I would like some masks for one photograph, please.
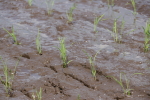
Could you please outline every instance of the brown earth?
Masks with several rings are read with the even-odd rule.
[[[9,69],[13,70],[19,58],[19,63],[17,67],[15,76],[13,81],[12,90],[9,97],[6,96],[4,85],[0,82],[0,100],[33,100],[32,95],[42,87],[42,100],[150,100],[150,68],[149,70],[150,52],[144,53],[143,50],[144,37],[143,28],[150,15],[149,9],[150,9],[150,0],[136,0],[137,11],[138,13],[135,17],[133,14],[133,8],[129,0],[114,0],[115,6],[113,7],[108,7],[106,0],[56,0],[54,5],[52,14],[48,16],[46,5],[44,0],[34,0],[32,6],[29,6],[27,0],[0,0],[0,55],[7,63]],[[58,49],[55,47],[59,45],[58,37],[66,37],[66,44],[68,60],[73,60],[69,64],[67,68],[63,68]],[[121,43],[116,43],[111,35],[114,19],[119,17],[118,28],[120,31],[122,18],[124,18],[125,22]],[[129,86],[132,90],[130,95],[124,94],[122,87],[112,78],[107,76],[113,76],[119,80],[120,73],[125,73],[128,80],[130,80]],[[86,55],[83,51],[84,50],[90,55],[95,55],[100,50],[96,58],[96,68],[97,72],[96,76],[96,80],[92,77],[90,64]],[[66,13],[73,3],[77,3],[77,8],[73,11],[74,17],[74,21],[70,24],[67,23],[67,18]],[[40,28],[42,48],[42,55],[37,54],[35,40],[38,32],[38,28]],[[3,29],[3,27],[10,31],[13,24],[18,41],[22,44],[16,45],[11,37]],[[96,16],[99,16],[104,14],[104,21],[100,21],[97,28],[97,33],[93,32],[93,21]],[[2,60],[0,65],[0,76],[4,77]],[[122,77],[124,86],[126,87],[126,82],[124,77]],[[77,99],[79,95],[81,99]]]

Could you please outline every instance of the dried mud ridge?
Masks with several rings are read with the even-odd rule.
[[[83,80],[76,77],[72,74],[70,74],[63,72],[63,68],[62,71],[67,78],[68,76],[77,81],[81,83],[88,88],[95,89],[95,87],[93,86],[91,86],[85,82]],[[47,67],[54,71],[56,74],[57,72],[57,71],[55,67],[56,66],[49,66],[45,65],[44,67]],[[92,70],[90,68],[86,67],[87,69]],[[101,73],[97,71],[98,74]],[[81,63],[81,65],[82,65],[82,64]],[[84,64],[84,66],[85,66],[85,65]]]
[[[78,83],[84,84],[82,85],[90,89],[95,90],[96,90],[96,87],[89,84],[85,81],[84,80],[79,78],[75,75],[73,74],[65,73],[63,70],[67,69],[65,68],[66,69],[62,69],[62,71],[64,75],[68,78],[70,78],[75,79],[73,80],[80,82]],[[50,81],[49,77],[47,80],[47,82],[51,84],[51,86],[53,86],[56,90],[55,89],[55,94],[61,93],[62,94],[68,97],[72,95],[68,95],[63,92],[64,90],[65,92],[65,86],[63,89],[61,85],[60,87],[60,84],[56,84],[52,82],[54,81]],[[56,66],[52,66],[44,65],[44,67],[50,68],[52,70],[56,73],[59,73],[55,67]],[[86,67],[86,64],[80,64],[82,63],[78,64],[82,66],[80,67],[85,67],[83,68],[90,70],[88,71],[92,70],[88,67]],[[114,97],[114,99],[119,100],[125,98],[121,96],[122,97]],[[105,76],[107,75],[103,75],[102,72],[97,70],[97,74],[100,75]],[[111,80],[111,78],[105,77],[106,79]],[[45,84],[43,85],[48,86],[48,84]],[[45,92],[46,94],[46,89],[44,90]],[[100,80],[96,80],[97,82]],[[99,83],[102,84],[102,83],[103,82]],[[93,79],[94,81],[94,78]]]
[[[82,79],[80,79],[80,76],[78,79],[77,75],[72,74],[68,73],[65,73],[63,70],[68,69],[66,68],[62,68],[62,69],[62,73],[68,78],[69,77],[75,80],[76,81],[80,82],[84,86],[95,91],[97,91],[96,86],[88,84],[88,82],[87,82]],[[52,85],[50,86],[53,86],[56,90],[55,89],[55,94],[61,93],[62,94],[68,97],[72,96],[70,95],[65,94],[64,90],[65,92],[65,87],[63,88],[58,84],[53,83],[53,81],[50,81],[49,77],[47,80],[49,81],[46,81]],[[104,76],[105,79],[109,81],[114,81],[110,78],[106,76],[108,75],[104,75],[102,72],[102,71],[97,70],[97,77]],[[56,68],[58,68],[59,70],[60,66],[59,68],[54,66],[49,65],[44,65],[44,67],[50,68],[51,71],[52,69],[55,73],[59,74],[59,73]],[[81,65],[79,66],[89,70],[90,71],[91,70],[89,65],[80,63],[81,64],[79,64],[76,66]],[[121,100],[125,98],[126,96],[121,95],[121,96],[112,97],[116,100]],[[95,81],[93,77],[93,79],[94,81],[99,83],[101,84],[104,83],[98,80],[99,79],[96,80]],[[105,89],[101,88],[101,90],[106,91]],[[48,86],[48,84],[43,84],[46,86]],[[46,89],[44,90],[45,92],[46,94]],[[76,65],[75,63],[74,67]],[[147,94],[148,96],[150,95],[148,94]],[[123,93],[122,91],[121,93]],[[85,98],[84,100],[86,100]]]

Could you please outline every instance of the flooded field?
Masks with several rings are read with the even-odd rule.
[[[113,0],[97,0],[55,0],[55,2],[47,2],[51,0],[33,0],[31,7],[27,0],[0,0],[0,54],[1,58],[0,63],[0,74],[1,78],[0,87],[0,100],[34,100],[34,98],[41,87],[42,93],[42,100],[150,100],[150,51],[144,52],[144,30],[146,23],[150,17],[150,0],[135,0],[135,9],[130,0]],[[60,46],[59,37],[64,37],[67,54],[67,61],[70,61],[64,69],[63,64],[58,47]],[[8,73],[15,77],[11,77],[10,81],[6,82],[6,73],[4,69],[8,68]],[[41,48],[42,52],[39,54],[37,50],[37,43],[41,42]],[[17,44],[15,40],[13,32],[14,32],[17,38]],[[5,88],[6,85],[10,85],[9,89]],[[94,62],[91,65],[89,59]],[[39,38],[37,36],[39,32]]]

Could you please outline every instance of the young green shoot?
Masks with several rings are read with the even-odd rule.
[[[123,35],[124,25],[125,23],[124,18],[121,23],[121,27],[119,31],[118,28],[118,26],[117,21],[118,23],[118,19],[117,17],[114,21],[112,32],[112,35],[114,39],[114,41],[120,43]],[[119,32],[120,32],[120,33],[119,34]]]
[[[104,14],[100,16],[95,18],[94,21],[94,32],[98,32],[96,31],[97,27],[97,26],[100,20],[101,21],[105,19],[102,19],[104,15]]]
[[[114,41],[119,42],[118,35],[117,20],[118,20],[117,17],[114,21],[113,30],[113,35]]]
[[[145,29],[143,26],[145,38],[144,39],[144,52],[147,52],[149,50],[150,42],[150,18],[146,23]]]
[[[80,96],[79,94],[77,100],[80,100]]]
[[[142,73],[135,73],[132,75],[145,75]]]
[[[29,7],[30,5],[31,7],[33,0],[28,0]]]
[[[114,0],[112,0],[111,5],[114,6]]]
[[[90,56],[84,49],[83,52],[88,56],[89,64],[90,62],[92,76],[94,77],[94,80],[96,80],[96,72],[95,63],[96,57],[99,52],[99,51],[93,56],[95,57]]]
[[[136,9],[136,5],[135,0],[131,0],[131,4],[132,4],[134,10],[133,14],[136,15],[137,13]]]
[[[60,53],[60,57],[62,60],[63,64],[63,68],[66,68],[68,65],[72,60],[68,61],[67,57],[67,53],[65,43],[65,38],[63,37],[59,37],[60,46],[58,47],[57,47]]]
[[[68,21],[66,22],[71,23],[73,20],[73,12],[76,8],[76,4],[72,4],[74,5],[67,11],[67,15]]]
[[[135,29],[130,30],[127,34],[126,32],[127,35],[130,34],[130,33],[135,31]]]
[[[123,73],[120,73],[120,79],[119,80],[116,78],[112,76],[108,76],[111,77],[122,87],[124,94],[129,95],[131,95],[131,91],[134,89],[130,89],[129,85],[130,81],[127,79],[125,74],[124,73],[125,82],[126,86],[125,84],[125,87],[122,81],[122,75]]]
[[[12,26],[12,32],[9,32],[7,29],[3,28],[13,39],[14,43],[18,45],[20,44],[17,40],[16,34],[15,34],[14,30],[14,26]]]
[[[114,6],[114,0],[107,0],[108,6],[109,7],[111,6],[109,5]],[[111,2],[110,3],[110,1],[111,1]]]
[[[107,0],[108,5],[108,9],[110,6],[110,0]]]
[[[48,15],[52,14],[53,10],[53,5],[54,7],[55,0],[46,0],[47,10]]]
[[[33,100],[42,100],[42,89],[41,86],[39,91],[35,91],[37,92],[35,94],[34,92],[32,96]]]
[[[40,33],[38,28],[38,33],[36,39],[36,47],[39,54],[42,54],[42,48],[40,38]]]
[[[4,76],[2,78],[0,75],[0,80],[3,85],[4,85],[5,89],[6,92],[8,96],[11,96],[12,94],[12,86],[14,78],[14,74],[15,76],[17,65],[18,67],[19,59],[16,63],[16,67],[15,65],[14,71],[10,70],[7,65],[7,62],[2,59],[2,57],[0,57],[1,60],[3,65],[3,72]]]

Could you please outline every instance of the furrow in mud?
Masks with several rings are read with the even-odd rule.
[[[21,92],[26,96],[31,99],[32,99],[31,94],[24,88],[23,88],[19,91]]]
[[[78,81],[88,88],[94,89],[94,87],[89,85],[85,82],[83,80],[79,79],[73,75],[71,74],[64,73],[64,74],[69,76]]]
[[[57,73],[57,69],[56,71],[55,66],[52,66],[44,65],[44,67],[47,67],[54,71],[56,73]]]
[[[55,94],[61,93],[62,94],[69,97],[71,95],[69,95],[64,92],[64,88],[58,83],[59,84],[56,84],[52,81],[48,81],[51,85],[52,86],[55,88]]]

